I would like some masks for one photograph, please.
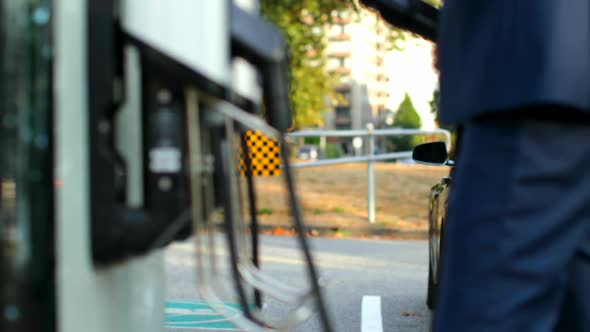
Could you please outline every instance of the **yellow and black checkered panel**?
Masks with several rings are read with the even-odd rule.
[[[280,147],[277,139],[270,139],[258,131],[247,131],[245,135],[246,143],[249,151],[248,155],[250,160],[250,172],[255,176],[276,176],[280,175],[280,167],[281,163],[280,154]],[[246,175],[246,163],[244,158],[243,149],[240,152],[240,171],[242,176]]]

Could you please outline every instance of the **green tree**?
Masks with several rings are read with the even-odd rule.
[[[429,3],[436,7],[441,7],[443,3],[443,1],[441,0],[425,0],[425,2]]]
[[[435,117],[437,124],[441,125],[440,124],[438,120],[438,114],[440,98],[440,92],[438,88],[436,88],[433,92],[432,98],[430,102],[429,103],[431,110],[431,112],[435,114]]]
[[[335,78],[326,73],[324,51],[326,46],[325,37],[327,27],[337,15],[338,11],[350,8],[357,8],[352,0],[260,0],[261,14],[281,30],[288,45],[288,50],[290,58],[290,96],[294,117],[294,130],[309,126],[321,125],[322,119],[322,112],[327,108],[326,97],[334,95]]]
[[[409,95],[406,93],[402,102],[401,102],[395,115],[392,127],[396,128],[411,129],[419,129],[422,124],[421,119],[416,110]],[[412,150],[415,145],[422,143],[423,137],[412,135],[407,136],[400,136],[394,137],[390,140],[394,146],[395,151],[407,151]]]

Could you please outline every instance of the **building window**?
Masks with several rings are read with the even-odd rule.
[[[351,112],[350,107],[346,106],[339,106],[335,108],[336,112],[336,117],[339,118],[350,118],[351,114]]]

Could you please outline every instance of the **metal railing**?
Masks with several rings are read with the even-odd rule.
[[[358,162],[367,162],[367,200],[368,220],[371,224],[375,222],[375,187],[374,162],[379,161],[405,159],[412,157],[412,151],[407,151],[379,154],[375,154],[375,138],[385,136],[431,135],[439,134],[444,135],[448,149],[451,145],[451,134],[448,130],[440,129],[429,130],[407,129],[374,129],[373,124],[368,124],[367,129],[361,130],[308,130],[289,133],[288,137],[294,138],[303,137],[319,137],[322,141],[327,137],[355,137],[364,138],[368,143],[368,155],[327,159],[322,159],[313,161],[294,163],[289,166],[292,168],[297,168],[322,166]]]

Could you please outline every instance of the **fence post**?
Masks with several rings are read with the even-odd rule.
[[[367,164],[367,197],[368,219],[369,223],[375,223],[375,188],[374,165],[374,160],[369,160]],[[370,157],[374,156],[375,146],[375,137],[373,132],[374,128],[373,124],[370,122],[367,126],[368,148]]]

